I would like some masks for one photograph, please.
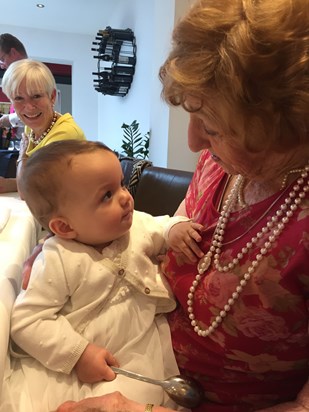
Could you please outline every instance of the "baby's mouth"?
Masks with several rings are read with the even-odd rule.
[[[124,220],[128,218],[132,215],[133,211],[134,210],[129,209],[131,210],[128,210],[127,212],[123,214],[122,219],[124,219]]]

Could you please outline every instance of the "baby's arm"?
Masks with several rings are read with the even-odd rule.
[[[174,216],[187,216],[185,203],[185,199],[183,199],[181,203],[179,205],[177,209],[174,214]]]
[[[172,225],[168,232],[167,236],[168,240],[168,245],[177,253],[183,256],[185,260],[191,262],[195,262],[199,259],[205,255],[199,247],[198,244],[202,239],[200,233],[203,228],[201,224],[188,220],[189,221],[182,221]]]
[[[144,217],[144,223],[147,231],[151,236],[156,245],[157,255],[159,255],[161,261],[162,253],[166,253],[166,248],[170,247],[178,254],[182,257],[184,261],[193,263],[205,255],[204,254],[199,247],[198,244],[202,239],[200,232],[205,228],[201,224],[194,222],[185,216],[175,216],[171,217],[167,215],[154,217],[148,214],[143,213]],[[139,214],[143,212],[135,212]]]
[[[69,282],[66,276],[66,270],[56,248],[49,247],[48,253],[41,253],[34,264],[28,289],[20,294],[17,299],[12,313],[11,336],[17,345],[49,369],[69,375],[75,366],[77,375],[82,381],[91,383],[104,379],[109,380],[114,379],[115,375],[111,369],[106,366],[109,364],[117,366],[116,361],[106,349],[93,345],[79,333],[76,331],[63,313],[63,308],[78,287],[81,279],[80,273],[74,273]],[[51,240],[45,242],[44,249],[50,244]]]
[[[111,353],[106,350],[106,349],[91,343],[89,343],[84,351],[78,360],[74,368],[76,373],[78,377],[81,382],[89,383],[93,383],[98,382],[104,380],[110,381],[115,378],[115,374],[108,365],[119,366],[118,362]]]

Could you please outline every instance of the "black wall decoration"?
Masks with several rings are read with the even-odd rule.
[[[134,34],[131,29],[119,30],[121,29],[113,29],[108,26],[103,30],[99,30],[96,37],[96,41],[91,43],[96,47],[90,49],[98,53],[94,57],[97,61],[97,72],[91,73],[95,76],[94,83],[95,90],[106,95],[121,96],[125,96],[128,92],[130,88],[135,70],[136,58],[136,43]]]

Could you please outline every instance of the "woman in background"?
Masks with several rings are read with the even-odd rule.
[[[10,64],[3,77],[2,84],[2,90],[10,100],[20,120],[26,125],[25,130],[24,137],[21,141],[19,156],[17,163],[17,178],[22,173],[23,167],[29,156],[36,151],[54,141],[69,139],[75,139],[86,140],[85,136],[81,128],[77,125],[72,116],[68,113],[62,115],[54,111],[54,106],[56,98],[56,85],[54,77],[48,67],[43,63],[29,59],[24,59]],[[12,178],[6,179],[0,177],[0,192],[11,192],[17,190],[16,179]]]

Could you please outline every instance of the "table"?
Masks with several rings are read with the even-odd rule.
[[[9,193],[7,194],[0,194],[0,214],[3,207],[10,207],[11,211],[8,222],[0,233],[0,398],[3,378],[9,367],[8,345],[10,326],[10,315],[12,306],[17,295],[20,289],[21,281],[21,272],[23,263],[30,254],[33,248],[37,243],[40,233],[40,226],[32,215],[25,202],[20,199],[18,193]]]

